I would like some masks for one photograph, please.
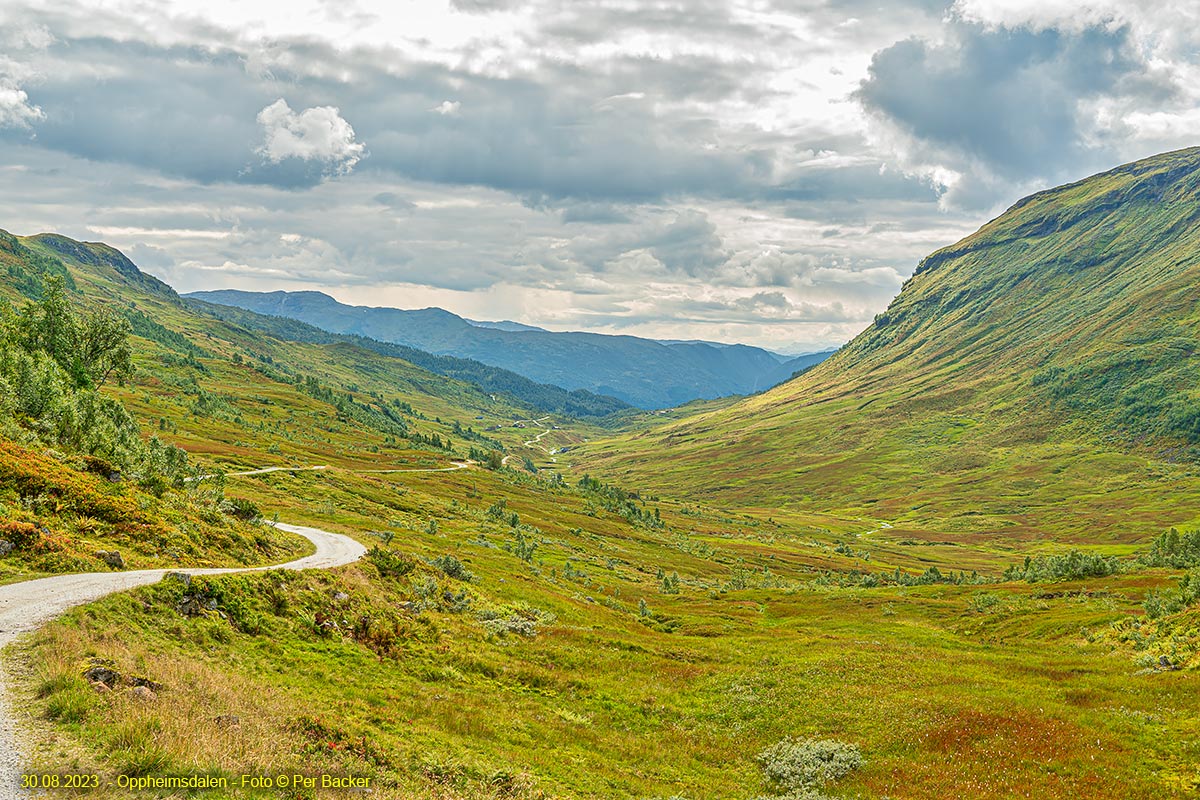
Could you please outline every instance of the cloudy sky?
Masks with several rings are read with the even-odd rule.
[[[1157,152],[1200,143],[1200,8],[1196,3],[1101,0],[533,0],[37,0],[0,0],[0,227],[21,234],[49,231],[111,243],[179,289],[320,289],[350,303],[412,308],[437,305],[476,319],[508,318],[559,329],[746,342],[794,352],[845,342],[882,310],[923,255],[966,234],[1025,194]]]

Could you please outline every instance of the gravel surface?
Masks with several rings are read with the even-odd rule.
[[[358,560],[365,554],[365,547],[348,537],[314,528],[277,523],[277,528],[306,537],[317,547],[312,555],[281,565],[252,568],[190,569],[167,569],[63,575],[0,586],[0,650],[22,633],[33,630],[72,607],[93,601],[111,593],[157,582],[168,572],[184,572],[195,576],[276,569],[311,569],[335,567]],[[15,800],[29,795],[18,790],[22,763],[17,728],[7,690],[8,678],[0,661],[0,800]]]

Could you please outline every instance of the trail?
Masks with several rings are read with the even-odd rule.
[[[181,572],[193,575],[211,575],[279,569],[299,570],[335,567],[356,561],[366,553],[364,546],[346,536],[310,527],[274,523],[279,529],[303,536],[315,545],[316,551],[311,555],[279,565],[244,568],[163,569],[62,575],[0,586],[0,650],[13,642],[20,634],[34,630],[72,607],[94,601],[111,593],[158,582],[169,572]],[[21,765],[16,728],[7,691],[8,678],[0,661],[0,800],[15,800],[30,796],[18,788]],[[259,470],[243,474],[261,474]]]
[[[466,469],[472,466],[475,462],[468,460],[452,462],[453,466],[441,468],[408,468],[357,470],[346,470],[359,474],[425,473],[432,472],[448,472]],[[327,465],[314,466],[270,467],[244,471],[223,473],[225,477],[236,477],[253,476],[281,472],[320,471],[336,469]],[[197,481],[214,478],[217,474],[207,474],[188,479]]]
[[[544,428],[544,430],[532,439],[522,442],[525,447],[540,449],[551,457],[550,461],[556,463],[557,459],[552,456],[554,451],[540,444],[541,439],[548,434],[552,432],[553,428],[543,425],[544,421],[551,417],[547,416],[539,419],[526,421]],[[502,466],[507,466],[508,462],[512,455],[506,455],[501,462]]]

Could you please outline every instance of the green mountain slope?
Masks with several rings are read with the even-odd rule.
[[[1200,149],[1164,154],[1026,198],[966,239],[927,257],[887,310],[847,347],[796,379],[725,410],[593,448],[583,464],[647,487],[688,486],[711,497],[865,513],[937,531],[1072,540],[1135,540],[1197,513],[1192,501],[1200,495],[1191,467],[1200,439]]]
[[[629,336],[481,327],[439,308],[408,310],[344,305],[319,292],[252,292],[221,290],[190,293],[188,297],[242,308],[262,314],[294,318],[332,332],[356,335],[409,346],[440,355],[452,355],[494,365],[543,383],[607,395],[644,408],[660,408],[694,400],[760,391],[790,377],[796,366],[782,364],[777,356],[758,348],[741,345],[717,346],[702,342],[666,343]]]

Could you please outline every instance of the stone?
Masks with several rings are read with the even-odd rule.
[[[181,572],[169,572],[164,575],[163,580],[174,580],[180,582],[185,589],[190,588],[192,581],[192,577],[190,574]]]
[[[108,551],[103,550],[95,552],[95,556],[111,568],[116,569],[125,569],[125,563],[121,554],[117,551]]]
[[[146,686],[135,686],[129,689],[128,694],[133,698],[142,702],[152,702],[157,700],[157,694],[152,690]]]
[[[162,692],[163,685],[144,677],[132,677],[129,681],[132,686],[137,687],[145,687],[156,693]]]
[[[333,599],[336,603],[342,604],[349,601],[350,597],[346,592],[339,591],[334,594]]]
[[[12,542],[6,539],[0,539],[0,557],[6,556],[12,552],[15,546]]]
[[[106,684],[102,682],[97,681],[91,683],[91,687],[99,694],[106,694],[111,692],[110,687]]]
[[[107,666],[97,664],[86,669],[83,674],[84,678],[93,684],[98,683],[105,685],[108,689],[112,688],[120,681],[121,677],[119,673]]]
[[[204,597],[197,595],[185,595],[180,598],[179,604],[174,608],[181,614],[185,616],[198,616],[207,610]]]

